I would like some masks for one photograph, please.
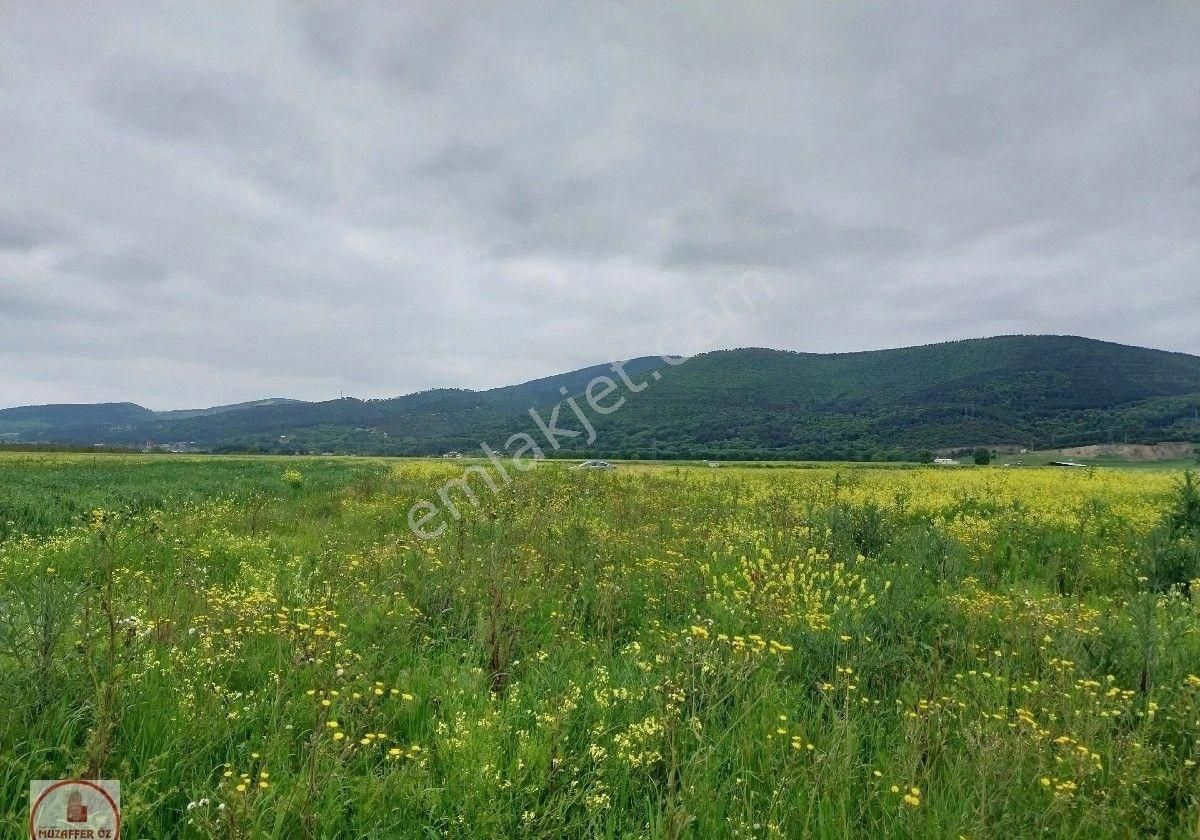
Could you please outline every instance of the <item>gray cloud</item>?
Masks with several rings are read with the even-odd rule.
[[[1063,4],[934,2],[920,5],[816,4],[344,4],[279,0],[266,3],[80,6],[68,18],[36,4],[10,4],[0,31],[0,148],[0,404],[115,399],[173,408],[267,396],[391,395],[438,385],[494,386],[621,356],[751,345],[818,351],[874,348],[1007,332],[1064,332],[1200,353],[1200,54],[1200,5],[1179,2]],[[689,315],[749,270],[770,280],[777,295],[712,337],[688,333]]]
[[[836,225],[815,213],[797,213],[790,208],[776,203],[770,196],[734,195],[714,210],[699,209],[680,215],[676,221],[679,239],[669,244],[663,257],[664,266],[685,269],[708,265],[787,268],[847,256],[885,256],[916,247],[917,239],[913,233],[899,226],[877,225],[862,226]]]
[[[0,250],[17,251],[29,251],[53,245],[61,235],[61,229],[51,222],[37,219],[14,210],[8,211],[0,210]]]

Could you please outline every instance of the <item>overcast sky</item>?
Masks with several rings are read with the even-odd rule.
[[[1007,333],[1070,333],[1200,354],[1200,2],[1179,2],[679,3],[210,3],[52,3],[0,2],[0,404],[133,400],[153,408],[193,407],[263,397],[390,396],[435,386],[493,387],[620,357],[742,346],[841,352]],[[753,271],[776,292],[714,325],[699,317],[718,293]]]

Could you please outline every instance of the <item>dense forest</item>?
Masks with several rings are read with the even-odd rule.
[[[290,452],[425,455],[456,451],[477,455],[483,442],[502,454],[514,434],[529,433],[545,455],[658,458],[902,460],[922,451],[977,446],[1049,447],[1111,442],[1200,441],[1200,357],[1072,337],[1008,336],[889,350],[822,355],[751,348],[713,352],[683,360],[646,357],[624,363],[619,374],[607,364],[485,392],[443,388],[385,400],[342,399],[318,403],[276,399],[203,410],[154,412],[129,403],[16,408],[0,411],[0,442],[124,446],[170,445],[199,451]],[[617,408],[604,415],[590,408],[584,391],[605,375],[615,387],[600,405]],[[557,438],[554,449],[529,410],[547,423],[555,405],[559,406],[558,427],[582,432]],[[564,401],[570,396],[595,431],[594,437]]]

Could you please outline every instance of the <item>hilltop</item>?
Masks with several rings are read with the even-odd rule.
[[[624,457],[760,459],[902,459],[919,451],[983,445],[1042,449],[1099,444],[1200,440],[1200,357],[1068,336],[1003,336],[888,350],[822,354],[752,348],[703,353],[680,365],[655,356],[625,362],[624,371],[647,384],[611,415],[591,418],[598,430],[594,444],[568,440],[560,453]],[[191,411],[154,412],[130,403],[28,407],[0,410],[0,441],[140,446],[148,442],[183,442],[200,450],[424,455],[454,450],[476,453],[482,441],[499,450],[510,434],[530,430],[529,408],[544,410],[571,395],[580,395],[594,378],[612,372],[602,365],[492,390],[437,389],[384,400],[342,399],[316,403],[277,399]]]

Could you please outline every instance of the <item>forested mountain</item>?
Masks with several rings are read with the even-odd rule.
[[[1200,440],[1200,357],[1072,337],[1007,336],[880,351],[822,354],[746,349],[707,353],[674,365],[654,356],[624,364],[635,394],[607,364],[489,391],[433,390],[385,400],[343,399],[319,403],[273,400],[201,410],[156,413],[132,404],[33,407],[0,410],[0,441],[117,445],[178,442],[213,451],[338,452],[396,454],[477,453],[483,441],[500,453],[513,433],[530,432],[547,454],[588,454],[616,457],[670,457],[851,459],[911,457],[917,450],[984,445],[1043,447],[1114,441]],[[563,388],[584,411],[597,433],[590,445],[584,435],[562,441],[555,453],[529,413],[532,407],[547,421],[550,408],[564,400]],[[589,382],[608,374],[618,385],[603,405],[625,398],[619,409],[603,417],[588,408],[583,393]],[[558,426],[578,430],[583,424],[563,405]]]

